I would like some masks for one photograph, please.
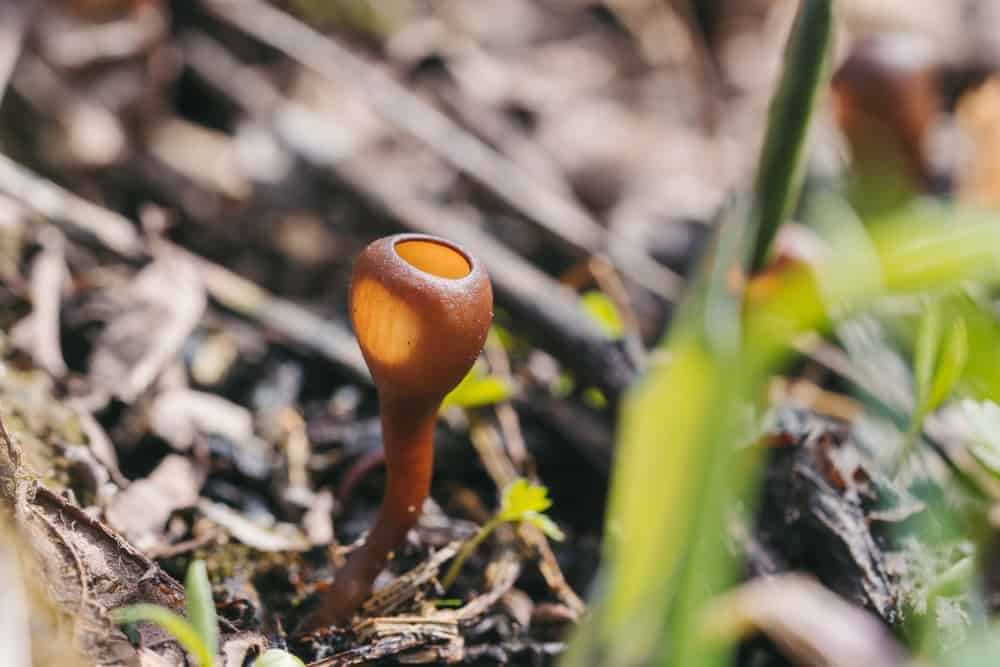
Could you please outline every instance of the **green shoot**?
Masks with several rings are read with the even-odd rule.
[[[132,624],[144,621],[154,623],[173,637],[191,656],[199,667],[211,667],[218,650],[218,626],[214,603],[211,594],[211,588],[203,561],[195,560],[189,566],[185,581],[185,589],[187,601],[187,619],[164,607],[150,604],[137,604],[116,609],[112,613],[112,619],[119,624]]]
[[[940,303],[933,301],[926,308],[919,325],[914,355],[914,407],[903,448],[897,465],[901,465],[909,455],[918,439],[924,419],[939,406],[951,393],[958,381],[966,364],[968,353],[967,328],[963,319],[957,318],[945,331]]]
[[[207,651],[211,655],[216,655],[218,651],[218,622],[206,567],[204,561],[194,560],[189,566],[185,580],[186,606],[188,620],[204,643]]]
[[[750,273],[758,271],[766,264],[772,242],[780,226],[790,215],[801,188],[805,142],[816,101],[829,76],[833,18],[832,0],[804,0],[786,46],[784,72],[771,102],[768,126],[759,162],[754,190],[753,229],[756,237],[751,248]]]
[[[496,528],[505,523],[529,523],[537,527],[550,538],[560,542],[565,536],[555,523],[543,513],[553,504],[547,495],[547,488],[543,485],[532,484],[523,478],[518,478],[504,489],[501,496],[501,504],[496,514],[479,529],[476,534],[462,546],[441,582],[443,588],[447,590],[457,577],[465,561]]]
[[[196,560],[189,565],[185,580],[187,618],[161,606],[144,603],[119,608],[113,611],[111,615],[114,622],[123,625],[144,622],[153,623],[172,636],[191,657],[197,667],[211,667],[218,652],[218,622],[206,568],[204,561]],[[254,667],[304,667],[304,663],[294,655],[278,649],[269,649],[254,661]]]
[[[153,623],[172,636],[193,659],[194,663],[199,667],[210,667],[213,663],[213,654],[209,651],[206,643],[192,624],[188,620],[164,607],[151,604],[137,604],[113,610],[112,618],[116,624],[132,624],[145,621]]]

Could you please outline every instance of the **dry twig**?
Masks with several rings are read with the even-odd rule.
[[[377,112],[383,117],[429,146],[454,167],[467,174],[552,236],[578,252],[588,255],[610,250],[625,275],[647,289],[668,299],[676,298],[681,286],[681,279],[648,256],[645,251],[621,239],[607,239],[607,232],[578,205],[567,198],[546,188],[512,161],[489,147],[373,65],[368,64],[332,39],[322,35],[285,13],[257,0],[205,0],[204,4],[218,16],[318,72],[334,79],[345,74],[361,84]]]

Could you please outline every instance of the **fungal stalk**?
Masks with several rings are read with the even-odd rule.
[[[433,456],[433,431],[440,403],[471,368],[485,341],[492,316],[492,291],[488,275],[476,259],[454,244],[428,235],[404,234],[379,239],[367,247],[355,262],[350,293],[350,311],[355,333],[378,392],[386,465],[385,495],[377,517],[363,545],[351,555],[343,568],[336,573],[333,585],[321,594],[319,608],[302,623],[305,630],[346,622],[370,594],[372,583],[417,521],[430,487]]]

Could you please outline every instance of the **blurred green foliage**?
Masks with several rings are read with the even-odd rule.
[[[763,453],[751,443],[760,426],[759,401],[771,376],[795,357],[793,343],[805,333],[828,331],[841,320],[865,311],[878,312],[889,329],[902,327],[909,342],[915,404],[907,417],[916,445],[925,416],[963,392],[986,399],[1000,392],[1000,324],[989,306],[989,289],[1000,280],[1000,223],[994,215],[914,201],[872,221],[837,192],[815,193],[803,210],[805,219],[828,244],[820,262],[787,261],[766,266],[776,231],[793,211],[799,191],[801,160],[809,113],[826,79],[832,17],[831,1],[803,1],[786,53],[785,73],[774,100],[754,194],[732,205],[665,340],[661,362],[651,367],[623,401],[604,543],[604,558],[592,598],[592,610],[572,641],[563,665],[682,665],[686,667],[719,667],[730,664],[734,646],[701,632],[702,614],[714,598],[737,582],[740,562],[727,543],[726,521],[735,507],[751,514],[759,491]],[[985,526],[981,512],[932,501],[911,536],[924,546],[943,534],[971,551],[956,559],[942,558],[927,578],[926,609],[916,610],[902,638],[911,652],[943,665],[980,665],[985,651],[1000,641],[990,626],[977,587],[977,571],[983,561]],[[957,599],[973,630],[956,648],[943,641],[937,611]],[[917,316],[885,315],[877,308],[887,297],[917,305]],[[995,461],[991,443],[981,444],[980,459]],[[747,276],[745,291],[734,286],[733,273]],[[950,498],[957,489],[939,492]]]

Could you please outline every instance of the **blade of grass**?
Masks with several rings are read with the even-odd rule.
[[[780,226],[790,215],[801,188],[806,138],[819,92],[829,79],[829,65],[832,40],[833,13],[832,0],[803,0],[786,47],[783,74],[771,102],[768,124],[755,181],[752,226],[756,238],[750,256],[749,274],[755,273],[765,266],[774,239]]]
[[[188,620],[198,633],[202,640],[208,652],[212,655],[218,654],[218,622],[209,579],[204,561],[194,559],[188,567],[185,580],[186,603]]]
[[[760,466],[741,466],[737,474],[729,460],[741,431],[739,421],[749,402],[759,395],[767,377],[792,354],[791,342],[806,331],[827,329],[834,314],[848,314],[889,293],[954,287],[972,278],[1000,279],[1000,227],[955,216],[932,227],[920,221],[879,230],[872,238],[870,259],[881,280],[858,280],[849,253],[854,244],[833,242],[828,263],[816,268],[794,264],[782,269],[769,291],[759,292],[742,306],[742,344],[735,354],[727,351],[730,337],[706,331],[730,319],[721,280],[725,259],[708,266],[709,287],[697,289],[676,321],[666,344],[668,362],[655,366],[629,395],[623,408],[607,528],[605,559],[592,618],[577,634],[564,665],[645,664],[657,653],[663,663],[698,667],[721,664],[725,647],[705,645],[690,637],[691,620],[710,594],[729,582],[734,572],[723,547],[723,513],[727,500],[753,498]]]
[[[112,612],[112,619],[119,624],[132,624],[144,621],[154,623],[174,638],[194,659],[200,667],[211,667],[213,663],[213,654],[209,651],[195,627],[184,618],[166,608],[151,604],[138,604],[117,609]]]

